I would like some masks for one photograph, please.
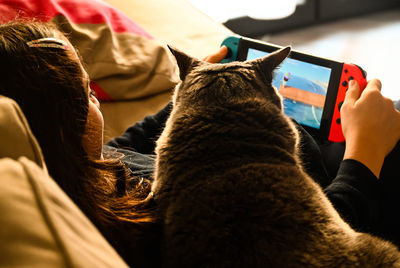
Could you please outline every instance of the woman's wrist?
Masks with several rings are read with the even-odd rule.
[[[384,160],[387,154],[381,150],[379,146],[375,146],[371,143],[353,142],[347,142],[345,151],[343,159],[353,159],[358,161],[363,164],[379,179],[380,172],[383,165]]]

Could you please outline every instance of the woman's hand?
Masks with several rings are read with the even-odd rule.
[[[400,113],[394,107],[393,101],[381,95],[381,82],[375,78],[368,83],[366,88],[361,92],[360,88],[357,82],[353,80],[351,81],[343,104],[341,108],[342,128],[346,141],[346,147],[344,159],[353,159],[362,163],[366,166],[379,178],[384,159],[396,145],[400,138]]]
[[[204,58],[203,57],[203,61],[205,61],[211,63],[218,63],[223,60],[226,56],[228,52],[228,48],[226,46],[222,46],[219,50],[219,51]]]

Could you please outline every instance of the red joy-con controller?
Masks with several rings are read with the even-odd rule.
[[[362,91],[367,86],[366,73],[363,69],[356,65],[343,63],[342,76],[341,74],[340,82],[332,119],[331,124],[328,140],[334,142],[343,142],[345,139],[342,132],[340,113],[340,109],[344,101],[346,92],[348,88],[349,82],[351,80],[356,80],[358,83]]]

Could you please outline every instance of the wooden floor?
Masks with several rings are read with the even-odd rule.
[[[400,99],[400,9],[395,10],[387,11],[349,19],[319,25],[273,35],[269,35],[262,37],[263,40],[280,45],[290,45],[295,49],[304,52],[341,61],[358,64],[368,72],[368,79],[375,78],[379,78],[383,83],[382,93],[386,96],[392,99]]]

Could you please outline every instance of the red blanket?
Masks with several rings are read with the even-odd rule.
[[[83,23],[94,24],[103,24],[105,23],[111,26],[112,30],[119,33],[133,33],[145,36],[151,39],[151,35],[146,32],[146,31],[123,14],[106,3],[99,0],[81,1],[83,0],[2,0],[0,3],[0,21],[5,22],[18,18],[35,18],[41,21],[49,21],[58,16],[64,16],[71,22],[79,24]]]

